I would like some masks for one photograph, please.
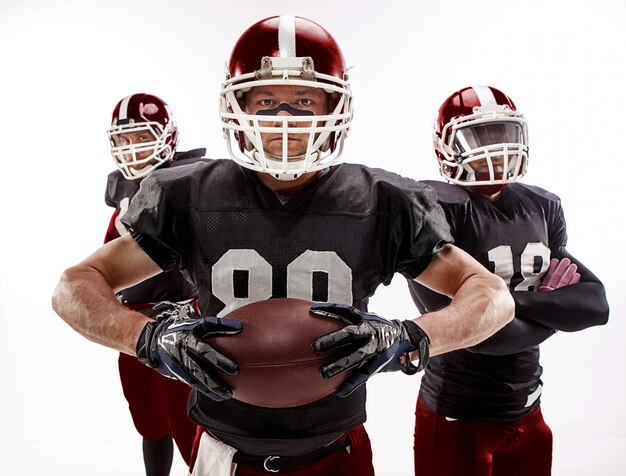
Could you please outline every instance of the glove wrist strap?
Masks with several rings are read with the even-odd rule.
[[[408,355],[405,357],[407,358],[406,373],[413,374],[422,371],[427,365],[429,358],[429,352],[430,340],[428,336],[422,328],[412,320],[404,320],[402,324],[408,335],[410,341],[415,347],[419,354],[419,364],[416,366],[412,364]]]
[[[150,367],[156,367],[152,363],[150,359],[151,349],[151,341],[158,323],[154,321],[149,321],[144,327],[141,332],[136,345],[136,355],[138,360],[144,364]]]

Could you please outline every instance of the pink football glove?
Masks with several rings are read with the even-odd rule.
[[[550,263],[549,268],[544,277],[540,287],[538,289],[539,292],[548,292],[569,285],[578,283],[580,280],[580,275],[577,271],[577,264],[572,263],[570,259],[566,258],[561,259],[553,258]]]

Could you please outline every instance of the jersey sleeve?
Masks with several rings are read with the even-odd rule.
[[[492,355],[508,355],[515,354],[536,346],[542,343],[556,332],[556,330],[532,321],[521,318],[517,316],[503,328],[479,344],[466,349],[471,352]]]
[[[191,159],[198,159],[203,158],[206,154],[206,148],[199,148],[186,151],[176,151],[174,157],[174,161],[184,160]]]
[[[605,324],[608,319],[608,305],[603,284],[588,268],[566,251],[567,239],[566,221],[560,199],[555,195],[537,187],[529,187],[544,201],[551,254],[551,258],[561,259],[567,257],[578,266],[578,272],[582,275],[579,283],[543,293],[535,292],[512,291],[516,309],[516,315],[556,330],[572,332],[584,329],[591,326]]]
[[[434,255],[443,249],[444,245],[453,241],[443,208],[437,202],[436,192],[428,185],[416,183],[415,187],[407,192],[404,208],[393,225],[391,241],[397,251],[396,262],[396,271],[402,274],[409,279],[413,279],[420,275],[429,265]]]
[[[581,278],[579,283],[567,286],[548,292],[512,292],[515,303],[516,315],[554,329],[569,332],[581,330],[592,326],[605,324],[608,320],[609,307],[602,282],[585,266],[577,259],[567,252],[565,247],[552,250],[551,257],[560,259],[567,257],[577,265]]]
[[[425,180],[420,183],[428,185],[434,189],[436,194],[438,203],[442,206],[449,226],[452,237],[458,237],[466,224],[465,222],[470,212],[469,208],[470,202],[468,192],[461,187],[440,181]]]
[[[561,248],[567,246],[567,238],[566,223],[560,200],[557,200],[549,202],[547,214],[548,224],[549,248],[552,250]]]
[[[156,171],[149,176],[143,179],[139,191],[132,200],[128,210],[122,219],[122,223],[127,227],[132,237],[145,252],[165,271],[171,270],[179,263],[181,255],[181,247],[179,237],[184,236],[188,231],[184,219],[185,215],[178,205],[181,201],[176,201],[171,189],[158,179],[163,176]],[[177,189],[184,190],[184,186]]]

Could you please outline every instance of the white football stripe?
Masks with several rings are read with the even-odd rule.
[[[282,57],[296,57],[296,33],[295,16],[291,15],[281,15],[279,21],[279,30],[278,34],[279,48],[279,55]]]
[[[537,389],[529,395],[528,394],[527,401],[524,407],[530,407],[541,395],[542,391],[542,387],[540,384]]]
[[[133,96],[129,95],[123,99],[120,106],[119,119],[127,119],[128,113],[128,107],[130,99]]]
[[[489,87],[485,86],[473,86],[473,89],[478,97],[481,105],[496,104],[496,100],[494,95],[492,91]]]

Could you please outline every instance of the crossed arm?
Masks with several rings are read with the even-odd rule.
[[[609,308],[602,282],[586,267],[563,248],[553,250],[551,257],[559,259],[567,258],[577,265],[580,276],[580,282],[544,293],[530,292],[513,292],[516,309],[516,313],[519,317],[556,330],[569,332],[578,331],[592,326],[605,324],[608,320]]]
[[[547,292],[511,291],[516,306],[516,318],[501,330],[486,340],[467,350],[492,355],[505,355],[515,353],[539,344],[558,331],[577,331],[592,326],[606,324],[609,311],[603,284],[592,272],[563,248],[552,250],[552,259],[562,260],[566,259],[576,266],[581,281],[551,289],[547,288]]]

